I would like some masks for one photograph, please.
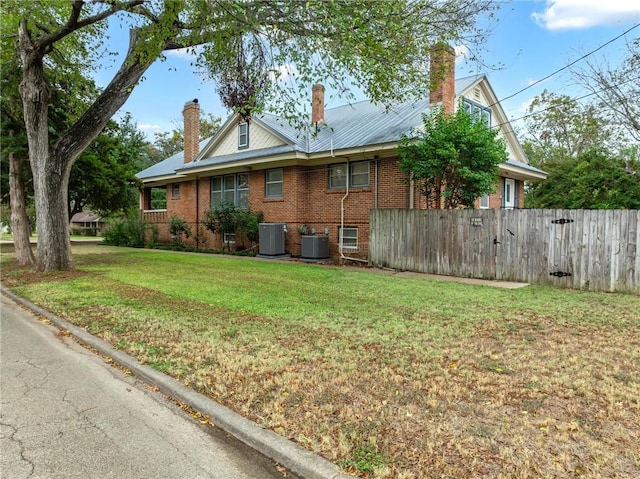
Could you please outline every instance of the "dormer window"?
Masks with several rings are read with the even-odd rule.
[[[245,149],[249,147],[249,125],[246,121],[238,125],[238,149]]]
[[[462,108],[470,115],[475,119],[480,120],[487,124],[488,127],[491,127],[491,109],[478,103],[472,101],[464,97],[462,103]]]

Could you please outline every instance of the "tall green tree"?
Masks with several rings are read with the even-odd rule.
[[[559,161],[576,157],[591,149],[609,144],[612,137],[612,132],[610,126],[600,114],[600,110],[593,105],[580,103],[566,95],[558,95],[545,90],[542,94],[534,98],[528,109],[529,114],[525,123],[525,141],[523,145],[531,163],[543,169],[548,162]]]
[[[200,53],[202,64],[222,85],[222,90],[241,100],[231,104],[243,114],[264,108],[267,100],[280,98],[286,111],[295,110],[296,100],[308,91],[311,84],[324,79],[329,85],[344,86],[344,78],[352,77],[373,100],[397,101],[429,90],[425,62],[433,43],[457,41],[466,36],[471,40],[482,40],[475,23],[479,14],[489,12],[496,7],[488,0],[469,0],[458,2],[443,2],[435,0],[402,0],[391,2],[372,2],[368,0],[309,0],[302,5],[297,2],[236,0],[192,1],[97,0],[93,1],[42,0],[38,2],[4,0],[0,5],[3,20],[2,31],[17,35],[17,53],[22,71],[20,88],[34,181],[39,246],[35,269],[41,271],[73,268],[66,210],[69,175],[74,162],[99,134],[116,111],[122,106],[151,64],[167,50],[205,45]],[[85,68],[95,67],[103,51],[93,48],[105,39],[106,20],[119,16],[129,25],[129,46],[119,70],[98,97],[51,147],[49,139],[48,113],[50,102],[50,83],[46,66],[51,56],[60,55],[66,62],[71,82]],[[277,94],[288,91],[277,73],[283,65],[295,65],[297,96]],[[242,68],[249,65],[250,75]]]
[[[79,157],[72,167],[69,184],[68,213],[70,217],[86,208],[104,215],[124,213],[138,205],[139,182],[134,175],[150,163],[148,145],[144,136],[132,121],[130,115],[126,115],[119,123],[111,121],[105,129]]]
[[[440,206],[442,198],[444,202],[444,208],[473,207],[476,199],[485,194],[493,192],[498,172],[498,165],[509,160],[504,141],[498,138],[499,130],[490,129],[486,123],[466,113],[461,107],[453,116],[439,109],[434,113],[424,116],[422,129],[411,136],[404,137],[399,144],[400,170],[408,174],[425,197],[428,203]]]
[[[581,85],[586,87],[595,97],[595,106],[601,111],[607,122],[617,127],[622,139],[626,138],[638,144],[640,141],[640,37],[626,44],[626,53],[619,65],[612,65],[609,61],[587,60],[584,67],[574,70],[573,74]]]
[[[592,149],[567,159],[549,161],[544,168],[549,174],[548,178],[526,194],[527,207],[561,209],[640,209],[640,175],[633,173],[640,171],[640,161],[631,162],[627,159],[612,156],[602,149]],[[634,168],[629,169],[630,163]]]

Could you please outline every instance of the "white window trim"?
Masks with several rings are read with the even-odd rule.
[[[481,197],[480,196],[479,207],[481,209],[490,209],[490,195],[488,194],[486,194]],[[486,200],[486,206],[483,206],[483,200]]]
[[[224,233],[223,236],[223,243],[226,244],[235,244],[235,233]]]
[[[514,209],[516,206],[516,181],[511,178],[505,178],[503,188],[503,208],[508,209]],[[510,198],[507,197],[507,192],[511,193],[509,194]]]
[[[238,124],[238,149],[245,149],[249,147],[249,122],[243,122]],[[242,131],[244,126],[244,134]],[[244,142],[242,141],[244,136]]]
[[[358,250],[358,241],[359,233],[357,227],[340,227],[339,230],[339,244],[343,250],[345,249],[354,250]],[[345,236],[344,234],[345,230],[355,231],[355,236]],[[350,244],[348,245],[345,244],[345,239],[355,239],[355,244],[353,245]]]

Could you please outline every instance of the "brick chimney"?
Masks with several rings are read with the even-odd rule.
[[[197,156],[199,148],[200,115],[200,107],[197,99],[186,103],[183,110],[184,126],[184,163],[189,163]]]
[[[312,124],[324,123],[324,95],[325,89],[322,84],[315,84],[312,88],[312,116],[311,120]]]
[[[455,50],[450,46],[442,43],[438,43],[431,48],[430,69],[430,80],[431,84],[430,97],[430,104],[441,104],[445,112],[453,115],[455,108]]]

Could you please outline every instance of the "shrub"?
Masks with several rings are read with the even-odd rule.
[[[104,230],[103,237],[103,242],[108,245],[119,246],[137,247],[140,248],[145,246],[145,240],[146,232],[151,229],[150,225],[144,221],[137,215],[131,215],[124,218],[115,219],[108,222]]]
[[[168,226],[169,232],[172,236],[174,242],[179,244],[183,244],[184,242],[182,237],[188,238],[192,235],[191,227],[185,220],[181,218],[174,214],[169,219]]]
[[[224,202],[205,212],[202,223],[207,229],[213,233],[228,234],[232,233],[236,234],[236,241],[241,241],[245,239],[252,243],[257,243],[259,238],[259,223],[263,221],[264,216],[262,212],[253,212],[249,209],[242,209],[237,207],[231,202]],[[230,250],[229,245],[226,246]]]
[[[97,228],[93,227],[71,227],[70,230],[70,234],[76,236],[97,236]]]

